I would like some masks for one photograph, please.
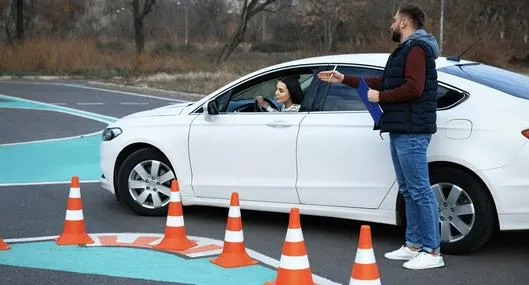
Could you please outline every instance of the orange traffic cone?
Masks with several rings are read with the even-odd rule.
[[[380,278],[378,268],[376,262],[374,252],[372,245],[371,234],[370,226],[366,225],[362,225],[361,228],[358,247],[356,254],[355,261],[353,265],[351,278],[349,285],[381,285]]]
[[[0,237],[0,250],[9,250],[10,248]]]
[[[179,191],[179,186],[175,179],[171,181],[171,193],[166,223],[165,234],[163,240],[159,244],[154,246],[154,248],[163,250],[182,251],[193,247],[197,245],[197,243],[188,239],[186,235],[180,192]]]
[[[232,193],[225,234],[224,245],[222,254],[218,258],[211,260],[211,262],[222,267],[229,268],[248,266],[256,264],[258,263],[247,254],[245,247],[240,208],[238,192]]]
[[[267,285],[271,285],[275,284],[280,285],[311,285],[316,284],[313,280],[301,227],[299,209],[297,208],[291,208],[288,228],[282,252],[277,276],[275,281],[264,283]]]
[[[59,245],[78,245],[95,243],[88,235],[85,228],[79,180],[78,176],[72,177],[67,207],[63,234],[55,241]]]

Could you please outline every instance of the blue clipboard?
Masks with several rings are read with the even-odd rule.
[[[372,117],[376,127],[377,126],[379,125],[381,116],[382,116],[383,112],[379,104],[375,103],[369,102],[367,93],[368,93],[369,88],[367,84],[363,78],[360,78],[360,83],[358,87],[357,92]]]

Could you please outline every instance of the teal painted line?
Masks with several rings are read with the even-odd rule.
[[[112,117],[79,110],[66,107],[60,106],[24,99],[9,96],[0,94],[0,99],[6,100],[8,102],[0,102],[0,108],[13,108],[24,109],[41,110],[50,111],[61,112],[98,121],[103,122],[109,124],[117,120],[117,118]]]
[[[269,281],[275,280],[276,275],[275,271],[259,264],[247,267],[224,269],[209,262],[211,258],[189,259],[184,259],[176,255],[144,249],[136,249],[132,248],[57,246],[54,241],[42,242],[10,244],[11,250],[0,252],[0,264],[30,268],[54,270],[88,274],[96,274],[109,276],[142,279],[154,281],[209,285],[232,285],[239,284],[243,285],[262,284]]]
[[[101,139],[99,134],[80,138],[73,138],[65,140],[50,141],[46,141],[35,143],[8,145],[0,147],[0,184],[29,183],[48,182],[69,181],[72,176],[78,176],[82,180],[98,180],[101,174],[99,164],[99,146]]]
[[[39,141],[15,144],[0,145],[0,185],[67,182],[74,176],[79,176],[82,181],[90,181],[99,180],[101,174],[99,164],[99,147],[102,137],[98,133],[83,136],[61,139]],[[0,95],[4,101],[0,101],[0,108],[26,109],[59,112],[103,122],[108,124],[116,120],[116,118],[68,108],[4,95]]]

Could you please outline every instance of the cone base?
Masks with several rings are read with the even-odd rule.
[[[311,269],[296,270],[292,270],[282,269],[281,266],[278,270],[278,272],[276,280],[265,283],[265,285],[279,285],[302,284],[304,285],[309,284],[317,285],[317,283],[313,282]]]
[[[196,246],[198,244],[197,243],[186,238],[167,238],[169,239],[164,238],[158,245],[153,246],[153,248],[163,250],[182,251]]]
[[[211,260],[212,263],[224,268],[232,268],[250,266],[258,264],[258,262],[252,259],[246,252],[241,252],[243,253],[222,253],[218,258]]]
[[[275,282],[277,281],[272,281],[270,282],[266,282],[265,285],[277,285],[279,284]],[[319,285],[316,283],[312,282],[313,285]],[[307,284],[311,284],[310,282]],[[289,283],[285,283],[283,284],[287,284]]]
[[[10,248],[4,241],[0,239],[0,250],[9,250]]]
[[[89,234],[64,234],[57,238],[56,240],[56,244],[59,245],[80,245],[91,244],[95,242],[87,235]]]

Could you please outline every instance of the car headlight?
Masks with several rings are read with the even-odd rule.
[[[123,131],[119,128],[117,127],[114,127],[110,128],[105,128],[102,134],[102,140],[105,141],[109,141],[115,138],[121,134],[122,132]]]

